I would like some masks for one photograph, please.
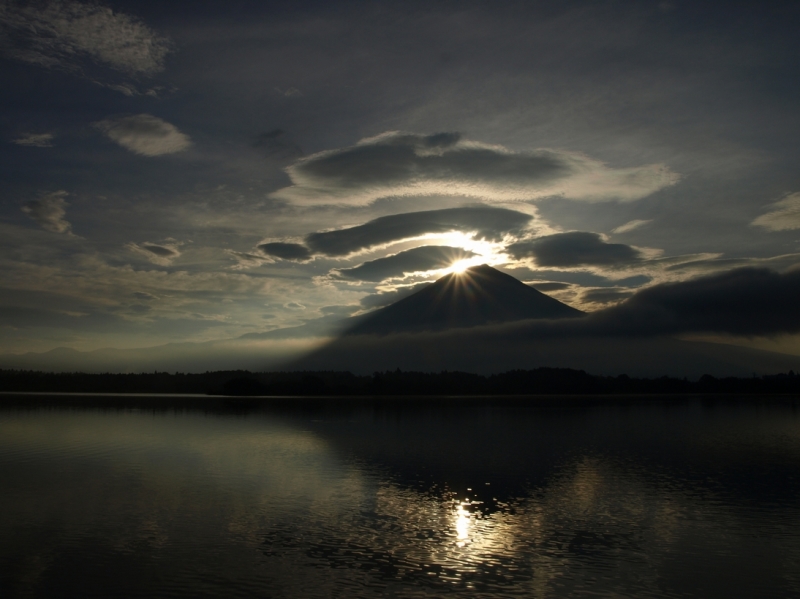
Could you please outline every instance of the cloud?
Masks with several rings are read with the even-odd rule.
[[[797,308],[797,299],[800,295],[800,267],[782,274],[765,268],[746,267],[682,282],[664,283],[643,289],[621,304],[590,315],[586,324],[587,331],[616,335],[641,335],[674,334],[693,332],[711,332],[738,335],[767,335],[800,332],[800,312]]]
[[[653,264],[666,264],[665,271],[669,273],[691,272],[707,274],[729,270],[740,267],[767,267],[780,270],[792,267],[800,262],[800,253],[794,253],[764,258],[754,258],[750,257],[740,258],[718,258],[719,254],[706,257],[699,256],[692,260],[690,256],[660,259],[652,261]],[[679,262],[670,264],[670,260],[680,259]]]
[[[334,305],[324,306],[318,309],[324,316],[348,316],[360,309],[358,305],[349,305]]]
[[[139,19],[97,4],[61,0],[44,3],[10,2],[0,4],[0,38],[4,38],[6,54],[16,59],[46,67],[75,71],[83,70],[82,60],[88,60],[131,75],[149,75],[163,69],[164,59],[170,49],[170,40],[157,34]]]
[[[146,242],[141,244],[131,243],[125,247],[143,256],[153,263],[163,266],[169,266],[181,253],[176,244],[158,244]]]
[[[302,92],[298,89],[294,87],[290,87],[284,90],[278,87],[275,87],[274,90],[279,94],[285,97],[294,97],[303,96]]]
[[[632,220],[610,231],[615,234],[619,234],[629,232],[652,222],[652,218],[647,220]]]
[[[45,230],[57,233],[71,234],[71,225],[65,218],[67,202],[63,199],[69,194],[65,191],[61,190],[43,196],[38,199],[30,201],[24,204],[21,209],[25,213]]]
[[[751,224],[757,226],[763,227],[771,231],[780,231],[785,230],[800,229],[800,192],[796,192],[771,205],[773,210],[756,218]]]
[[[286,260],[299,261],[305,261],[310,260],[312,256],[310,251],[304,246],[300,244],[280,242],[271,242],[258,245],[257,249],[267,256],[274,257]]]
[[[562,270],[515,268],[505,268],[508,272],[520,280],[536,281],[560,282],[583,287],[612,287],[617,286],[638,287],[650,282],[652,278],[647,275],[639,274],[618,279],[612,279],[606,276],[585,270]],[[536,286],[534,282],[529,284]]]
[[[507,233],[518,232],[527,226],[534,217],[527,214],[509,209],[481,206],[466,207],[414,212],[381,217],[358,226],[332,231],[312,233],[306,237],[306,244],[315,252],[329,256],[343,256],[398,241],[430,234],[453,232],[475,233],[477,238],[496,241],[502,239]]]
[[[95,124],[107,137],[121,146],[137,154],[150,157],[175,153],[185,150],[191,145],[190,138],[179,130],[173,125],[157,117],[147,114],[140,114],[112,119],[106,119]]]
[[[415,272],[422,272],[445,268],[457,261],[476,256],[476,254],[459,248],[444,246],[421,246],[386,257],[366,262],[356,267],[348,269],[337,269],[331,272],[337,277],[362,281],[377,282]]]
[[[155,295],[145,292],[133,292],[133,294],[132,295],[138,299],[146,301],[152,301],[158,299]]]
[[[533,258],[538,266],[547,267],[607,266],[631,263],[641,259],[641,253],[633,247],[623,244],[608,243],[597,233],[576,231],[551,235],[528,241],[514,243],[507,247],[508,254],[516,259]]]
[[[376,137],[361,140],[354,146],[317,153],[301,160],[286,169],[294,185],[275,192],[272,196],[299,204],[342,204],[365,205],[380,197],[437,194],[475,197],[487,201],[518,201],[557,195],[586,201],[637,200],[678,181],[678,176],[661,163],[622,169],[614,169],[581,154],[544,149],[527,152],[515,152],[500,146],[465,140],[457,133],[439,133],[427,136],[398,132],[388,132]]]
[[[230,267],[235,270],[240,270],[259,266],[265,263],[272,263],[274,261],[267,257],[246,252],[240,252],[228,249],[224,251],[231,256],[233,256],[238,263]]]
[[[19,138],[12,140],[12,143],[19,145],[31,147],[53,147],[52,141],[55,136],[51,133],[41,133],[37,134],[33,133],[25,133]]]
[[[559,291],[570,288],[572,284],[560,282],[544,281],[542,282],[532,282],[526,283],[530,286],[537,290],[542,292],[555,291]]]
[[[609,288],[590,289],[583,292],[581,298],[583,303],[594,304],[604,304],[618,303],[634,294],[632,290],[619,287],[607,287]]]

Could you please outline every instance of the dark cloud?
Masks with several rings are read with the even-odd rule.
[[[534,240],[515,243],[506,248],[509,254],[515,259],[534,258],[538,266],[553,267],[600,266],[611,266],[630,263],[639,260],[641,256],[640,252],[632,247],[624,244],[608,243],[597,233],[577,231],[546,236]]]
[[[532,182],[553,179],[567,174],[571,168],[557,154],[549,152],[522,155],[500,152],[493,148],[469,146],[456,147],[461,135],[454,133],[438,133],[427,136],[404,134],[386,135],[370,143],[361,144],[338,151],[319,154],[293,167],[292,172],[300,176],[339,188],[355,189],[376,184],[397,184],[416,179],[443,181],[454,179],[471,181]]]
[[[629,169],[611,169],[599,162],[578,154],[548,150],[514,152],[498,146],[463,140],[459,133],[439,133],[424,135],[399,132],[388,132],[346,148],[318,153],[296,163],[287,169],[294,185],[274,193],[275,197],[299,203],[331,203],[364,204],[386,195],[461,194],[493,201],[527,199],[562,193],[581,199],[638,199],[678,180],[677,176],[661,164]]]
[[[331,272],[343,278],[365,281],[378,282],[394,277],[398,277],[408,273],[445,268],[457,261],[475,256],[476,254],[462,249],[446,246],[422,246],[386,257],[366,262],[356,267],[348,269],[338,269]]]
[[[130,243],[125,247],[143,256],[151,262],[164,266],[170,265],[175,258],[179,257],[181,253],[178,249],[177,245],[171,244],[159,244],[147,242],[143,243]]]
[[[800,295],[800,268],[781,274],[765,268],[741,268],[730,271],[682,282],[660,284],[640,291],[622,304],[591,315],[591,328],[611,334],[675,334],[689,332],[716,332],[737,335],[767,335],[800,332],[800,311],[797,306]]]
[[[265,255],[286,260],[302,261],[306,261],[310,259],[312,255],[308,248],[300,244],[280,242],[272,242],[258,245],[258,249]]]
[[[179,252],[171,248],[163,246],[152,244],[141,244],[139,247],[144,250],[153,254],[160,257],[173,257],[179,255]]]
[[[456,231],[465,232],[475,232],[478,239],[499,240],[507,233],[519,231],[529,224],[533,217],[527,214],[513,210],[481,206],[466,207],[405,213],[377,218],[362,225],[340,230],[312,233],[306,237],[306,243],[315,252],[330,256],[343,256],[373,247],[427,234],[444,233]]]
[[[606,309],[593,312],[582,318],[553,322],[538,322],[518,327],[518,334],[546,338],[591,337],[639,337],[693,333],[721,333],[737,336],[767,336],[800,332],[800,312],[797,308],[797,299],[800,295],[800,268],[782,274],[769,269],[747,267],[681,282],[664,283],[640,290],[624,302]]]
[[[365,296],[360,301],[361,306],[366,309],[371,309],[386,306],[396,302],[415,293],[428,286],[432,283],[426,282],[399,288],[392,291],[382,292]]]

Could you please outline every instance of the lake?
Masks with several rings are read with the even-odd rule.
[[[6,407],[0,411],[0,591],[1,597],[496,597],[777,598],[800,597],[800,398],[647,398],[623,400],[562,397],[557,399],[475,400],[289,401],[224,408],[126,408],[124,399],[110,407]]]

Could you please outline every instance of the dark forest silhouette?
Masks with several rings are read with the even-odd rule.
[[[394,371],[377,372],[369,376],[361,376],[346,372],[274,372],[224,371],[193,374],[160,372],[133,374],[52,373],[14,370],[0,370],[0,392],[72,393],[199,394],[242,396],[434,396],[452,395],[473,396],[509,395],[632,394],[681,394],[720,393],[727,394],[800,393],[800,376],[793,372],[745,378],[718,378],[706,375],[695,381],[669,377],[651,379],[620,376],[596,376],[581,370],[562,368],[540,368],[532,370],[515,370],[486,376],[470,373],[445,371],[437,373]]]

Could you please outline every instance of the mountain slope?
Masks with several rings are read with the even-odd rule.
[[[346,331],[344,335],[373,334],[383,335],[402,332],[435,331],[528,319],[554,319],[582,316],[582,312],[564,304],[487,265],[469,268],[463,273],[452,273],[441,278],[431,285],[414,294],[364,317]]]

